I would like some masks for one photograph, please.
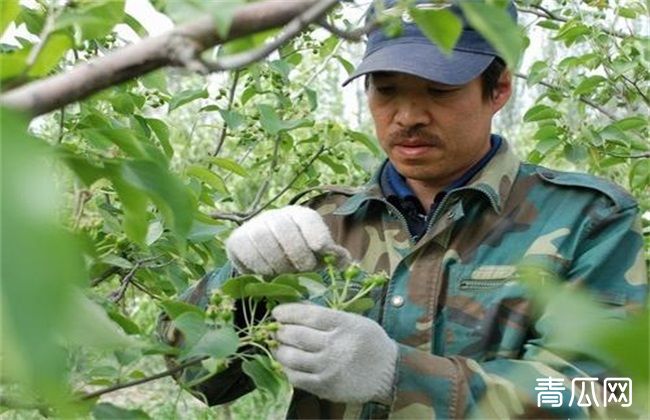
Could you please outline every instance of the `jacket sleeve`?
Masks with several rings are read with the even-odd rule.
[[[254,385],[251,379],[242,372],[240,360],[235,360],[232,364],[222,371],[195,385],[186,386],[207,373],[201,365],[190,366],[174,374],[174,379],[182,386],[187,388],[196,397],[211,406],[226,403],[236,399],[248,393],[254,389]],[[220,269],[208,274],[181,296],[182,300],[202,308],[207,307],[209,293],[233,276],[233,268],[228,262]],[[182,347],[183,342],[182,336],[178,330],[174,328],[173,323],[166,314],[161,314],[158,320],[157,331],[159,339],[173,346]],[[241,301],[236,301],[235,324],[243,325],[242,312],[239,308]],[[169,369],[173,369],[178,366],[177,360],[169,355],[164,358]]]
[[[481,418],[544,417],[581,418],[589,415],[612,416],[621,414],[619,407],[604,407],[601,400],[597,408],[594,403],[590,408],[578,406],[577,400],[570,404],[572,393],[572,378],[598,377],[594,385],[596,397],[603,398],[602,380],[606,377],[621,376],[588,355],[593,349],[584,349],[583,354],[569,353],[551,345],[552,328],[547,321],[558,313],[550,314],[548,304],[536,319],[520,359],[498,358],[481,362],[468,358],[456,356],[442,357],[400,343],[390,418],[437,417],[442,418],[477,417]],[[643,240],[637,206],[609,212],[598,219],[593,219],[585,225],[562,287],[579,285],[606,305],[600,315],[610,319],[624,319],[628,309],[645,307],[647,296],[647,272],[643,254]],[[543,378],[560,378],[562,404],[556,407],[538,402],[539,393],[537,380]],[[584,319],[571,319],[571,332],[586,326]],[[590,383],[586,387],[591,396]]]

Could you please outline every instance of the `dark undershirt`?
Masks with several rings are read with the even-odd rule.
[[[502,138],[498,135],[492,134],[490,138],[491,147],[489,151],[475,164],[460,177],[454,181],[436,195],[427,213],[413,191],[407,183],[405,178],[400,174],[397,171],[390,161],[384,166],[380,178],[380,183],[382,191],[387,200],[392,204],[403,214],[406,219],[410,233],[417,241],[425,232],[429,221],[439,204],[449,191],[465,186],[491,159],[497,152],[502,142]]]

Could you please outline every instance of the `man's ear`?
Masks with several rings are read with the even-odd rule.
[[[492,94],[491,100],[493,113],[497,112],[506,104],[512,93],[512,72],[508,69],[504,69],[500,76],[498,80],[495,88]]]

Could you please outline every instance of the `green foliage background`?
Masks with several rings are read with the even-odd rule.
[[[2,110],[2,378],[0,408],[8,418],[38,417],[53,412],[62,416],[127,417],[281,417],[286,402],[256,392],[231,405],[207,409],[168,378],[72,404],[73,396],[141,379],[166,369],[160,356],[171,351],[154,338],[155,321],[163,302],[172,301],[202,276],[224,263],[223,241],[235,226],[266,208],[283,206],[297,192],[323,185],[358,185],[366,181],[383,156],[374,138],[360,83],[344,92],[340,85],[364,49],[319,29],[303,33],[266,60],[234,72],[204,76],[181,69],[164,69],[106,90],[82,102],[30,121],[8,110]],[[496,121],[496,130],[510,139],[523,159],[557,168],[590,172],[611,179],[632,192],[641,204],[646,244],[650,235],[650,146],[648,140],[649,52],[647,3],[640,1],[592,1],[520,0],[520,30],[504,21],[500,1],[464,4],[465,11],[512,63],[519,62],[513,99]],[[0,45],[0,77],[3,91],[35,79],[58,73],[127,44],[115,27],[123,22],[141,36],[147,35],[144,25],[126,12],[124,0],[68,1],[66,5],[41,0],[28,7],[15,0],[1,1],[0,31],[22,25],[33,36]],[[155,1],[151,2],[160,11],[179,21],[209,12],[225,25],[238,2]],[[457,40],[457,24],[447,14],[412,14],[432,39],[447,48]],[[271,31],[228,43],[205,54],[212,59],[256,47],[276,33]],[[329,18],[340,27],[355,26],[367,3],[345,5]],[[527,59],[520,60],[521,45],[528,45]],[[396,30],[395,22],[387,22],[386,30]]]

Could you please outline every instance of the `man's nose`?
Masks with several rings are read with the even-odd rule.
[[[399,105],[399,107],[395,117],[396,123],[403,128],[409,128],[422,125],[428,125],[431,121],[431,116],[425,103],[421,99],[411,97],[409,98],[405,98]]]

